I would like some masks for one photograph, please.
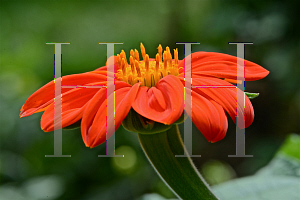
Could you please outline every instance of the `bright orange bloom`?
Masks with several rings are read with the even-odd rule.
[[[174,50],[174,57],[168,47],[164,51],[159,44],[157,56],[152,60],[146,53],[144,47],[141,43],[142,60],[138,51],[130,50],[129,64],[124,50],[114,58],[115,74],[115,129],[119,127],[131,108],[144,117],[150,120],[168,125],[174,123],[182,115],[184,108],[184,60],[178,60],[178,49]],[[237,58],[226,54],[210,52],[197,52],[191,54],[192,60],[192,86],[202,86],[197,88],[192,87],[192,121],[210,143],[224,139],[228,126],[225,110],[236,123],[236,115],[242,112],[243,105],[237,105],[237,88],[227,87],[237,82]],[[107,122],[113,120],[113,113],[107,113],[107,99],[106,88],[90,88],[79,87],[77,88],[62,88],[62,127],[66,127],[81,120],[81,131],[84,143],[90,147],[94,147],[106,141]],[[21,109],[20,117],[25,117],[37,112],[45,111],[41,119],[41,127],[45,132],[54,131],[54,81],[51,81],[30,96]],[[93,71],[81,74],[62,76],[62,85],[101,86],[107,86],[107,65]],[[245,81],[252,81],[261,79],[268,75],[268,71],[255,63],[245,60]],[[245,127],[239,128],[246,128],[253,122],[254,112],[251,102],[245,94]],[[109,79],[113,80],[114,74],[109,74]],[[218,88],[210,86],[223,86]]]

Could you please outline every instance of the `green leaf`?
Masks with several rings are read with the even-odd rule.
[[[259,93],[253,93],[245,92],[245,93],[249,99],[253,99],[259,96]]]
[[[212,192],[209,187],[193,164],[192,160],[188,157],[175,157],[175,155],[183,155],[184,149],[180,134],[177,125],[174,125],[167,131],[155,134],[139,134],[140,143],[148,159],[158,174],[165,182],[176,195],[182,199],[187,200],[213,200],[218,199]]]
[[[300,136],[296,134],[290,134],[287,138],[284,143],[281,147],[278,153],[280,154],[284,154],[295,158],[300,162]]]
[[[287,137],[285,141],[281,147],[278,151],[276,155],[268,165],[257,172],[256,175],[284,175],[291,176],[300,177],[300,161],[299,157],[300,151],[300,139],[299,135],[293,134],[292,134]]]
[[[263,176],[254,176],[252,177],[242,178],[224,183],[213,187],[213,190],[217,195],[220,199],[225,200],[288,200],[299,199],[299,179],[294,177],[282,176],[267,177]]]
[[[265,167],[261,169],[253,176],[238,179],[227,182],[213,187],[213,191],[223,200],[256,200],[260,199],[267,200],[285,200],[300,199],[300,181],[299,183],[300,172],[299,151],[300,137],[296,134],[288,136],[288,137],[276,155],[270,163]]]
[[[265,167],[259,170],[256,174],[256,175],[265,176],[274,176],[283,175],[297,177],[297,176],[300,177],[300,165],[297,159],[281,154],[279,154]]]

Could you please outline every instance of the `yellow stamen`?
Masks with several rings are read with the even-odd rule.
[[[170,52],[168,52],[168,58],[169,68],[172,68],[172,56]]]
[[[154,86],[155,86],[156,82],[153,74],[151,74],[151,87]]]
[[[124,77],[126,74],[126,67],[127,67],[125,62],[126,62],[124,58],[122,58],[121,65],[122,70],[123,74]]]
[[[155,57],[155,60],[150,61],[148,53],[146,54],[145,48],[141,42],[141,53],[143,57],[143,61],[140,61],[139,57],[139,53],[136,49],[134,50],[130,50],[129,65],[127,61],[125,52],[122,50],[120,54],[117,55],[117,61],[119,65],[119,68],[116,75],[117,79],[128,83],[132,85],[140,81],[142,87],[143,86],[151,87],[155,86],[158,81],[162,78],[168,75],[173,75],[178,76],[178,49],[174,49],[174,62],[172,59],[172,55],[169,47],[166,47],[166,51],[165,49],[164,53],[161,45],[158,46],[158,52]]]
[[[135,48],[135,53],[134,51],[135,55],[135,58],[138,62],[139,60],[139,53]]]
[[[164,70],[167,70],[167,55],[166,50],[163,54]]]
[[[134,52],[131,48],[130,53],[130,54],[134,59]]]
[[[168,52],[170,52],[170,49],[167,45],[166,50]]]
[[[124,57],[125,61],[126,62],[127,62],[126,55],[126,54],[123,49],[120,54],[122,60]]]
[[[146,53],[144,45],[143,46],[142,42],[140,46],[143,59],[144,61],[145,59],[145,57]]]
[[[174,48],[174,53],[175,65],[178,65],[178,50],[176,47],[176,51]]]
[[[160,57],[158,53],[156,55],[156,67],[155,68],[157,74],[159,71],[159,67]]]
[[[121,68],[121,58],[119,54],[117,54],[117,60],[120,70]]]
[[[144,59],[145,63],[145,68],[147,73],[149,70],[149,56],[150,55],[146,54]]]
[[[159,62],[162,62],[162,51],[163,49],[161,45],[159,44],[158,48],[159,58]]]
[[[135,73],[134,60],[132,56],[130,56],[130,61],[131,71],[134,76],[136,72]]]
[[[135,63],[135,67],[137,72],[138,77],[141,77],[141,71],[140,70],[139,63],[136,59]]]
[[[131,75],[129,75],[128,79],[128,83],[131,84],[133,84],[133,76]]]

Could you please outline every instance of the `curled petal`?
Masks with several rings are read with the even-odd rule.
[[[224,108],[228,113],[234,122],[236,123],[237,117],[244,118],[244,124],[237,124],[241,128],[246,128],[251,125],[254,119],[254,112],[253,107],[248,97],[239,89],[227,82],[223,80],[217,78],[209,77],[202,76],[201,78],[193,79],[193,91],[208,99],[216,102]],[[241,93],[244,95],[244,102],[241,103],[237,101],[237,95]],[[243,109],[244,111],[244,117],[243,114]],[[244,107],[243,103],[246,105]]]
[[[53,101],[55,97],[55,85],[54,81],[51,81],[32,94],[27,100],[23,106],[22,106],[20,115],[21,117],[25,117],[37,112],[44,111]],[[84,85],[95,82],[106,81],[107,79],[108,78],[104,75],[91,73],[85,73],[81,74],[77,74],[64,76],[62,78],[61,85],[75,86],[80,85]],[[71,88],[63,88],[62,87],[61,92],[63,94],[73,89]]]
[[[165,124],[171,124],[175,122],[181,115],[183,111],[184,104],[183,99],[183,86],[180,81],[174,75],[169,75],[158,81],[155,87],[147,88],[149,87],[140,87],[135,101],[132,106],[135,111],[141,115],[151,120]]]
[[[195,92],[192,92],[192,121],[209,142],[216,142],[224,138],[226,134],[228,126],[228,123],[227,118],[223,109],[219,104],[212,100],[209,100],[200,95]]]
[[[81,130],[83,139],[85,144],[90,147],[94,147],[102,143],[112,135],[106,135],[107,132],[110,133],[112,132],[107,130],[111,127],[115,120],[115,130],[117,130],[123,120],[127,115],[135,98],[140,84],[136,84],[132,86],[124,82],[116,82],[115,87],[115,117],[113,113],[107,113],[107,99],[106,88],[101,89],[97,93],[91,100],[88,104],[83,114],[83,117],[81,123]],[[114,95],[113,93],[109,95]]]
[[[224,78],[228,79],[237,80],[237,70],[242,68],[239,64],[237,67],[237,59],[243,60],[242,59],[227,54],[211,52],[196,52],[191,54],[192,60],[191,59],[192,65],[192,74],[193,78],[203,75],[208,75],[220,78]],[[252,81],[261,79],[265,77],[270,73],[268,71],[259,65],[247,60],[244,60],[245,72],[245,77],[238,77],[239,79],[243,78],[247,81]],[[178,64],[179,69],[179,73],[184,74],[184,65],[185,59]]]

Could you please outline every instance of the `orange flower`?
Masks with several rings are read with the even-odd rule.
[[[128,64],[124,50],[114,58],[115,74],[108,74],[110,81],[115,77],[115,128],[117,129],[132,108],[140,115],[150,120],[168,125],[177,121],[182,114],[184,109],[184,60],[178,61],[178,49],[174,50],[174,59],[168,46],[164,52],[160,44],[155,59],[150,59],[141,43],[141,51],[143,60],[139,59],[139,52],[131,50]],[[243,105],[237,105],[237,88],[229,82],[237,83],[237,58],[226,54],[210,52],[197,52],[191,54],[192,59],[192,121],[209,142],[215,142],[224,138],[228,125],[225,110],[236,123],[236,115],[242,112]],[[94,147],[106,141],[107,126],[113,119],[113,113],[107,113],[107,99],[106,88],[91,88],[87,86],[107,86],[107,65],[93,71],[81,74],[62,76],[62,85],[80,85],[84,87],[72,88],[62,88],[62,127],[66,127],[81,120],[81,131],[84,143],[90,147]],[[54,81],[51,81],[30,96],[21,109],[20,117],[25,117],[37,112],[44,111],[41,120],[41,127],[45,132],[54,131]],[[268,71],[255,63],[245,60],[245,81],[252,81],[261,79],[268,75]],[[245,94],[245,127],[239,128],[246,128],[253,122],[254,112],[251,102]],[[202,86],[197,88],[193,86]]]

